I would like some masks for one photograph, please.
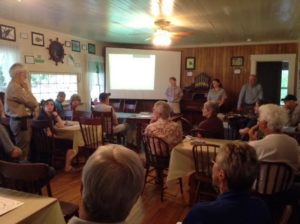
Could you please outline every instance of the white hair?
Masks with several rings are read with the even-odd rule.
[[[207,101],[204,105],[204,107],[208,110],[212,112],[212,115],[217,115],[218,111],[219,108],[217,103],[209,101]]]
[[[138,155],[134,152],[121,145],[109,144],[111,145],[100,146],[88,160],[83,169],[82,178],[82,182],[83,186],[82,191],[83,204],[89,218],[96,222],[120,222],[125,220],[142,191],[144,184],[144,169]]]
[[[154,109],[158,114],[159,112],[160,117],[163,119],[168,119],[170,117],[171,109],[168,103],[164,101],[157,101],[154,105]]]
[[[283,108],[277,105],[273,104],[266,104],[259,107],[259,121],[263,121],[267,122],[267,127],[272,131],[280,131],[284,125],[286,125],[288,121],[288,115],[287,111]]]
[[[12,65],[9,70],[9,73],[12,79],[14,79],[19,72],[23,72],[23,71],[27,72],[27,69],[25,65],[21,63],[16,63]]]

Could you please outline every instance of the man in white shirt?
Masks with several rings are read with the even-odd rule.
[[[255,148],[257,153],[258,159],[262,161],[281,162],[285,163],[291,167],[296,172],[299,168],[299,158],[300,152],[299,147],[297,141],[293,138],[285,134],[281,133],[282,127],[286,124],[288,120],[288,116],[287,111],[283,108],[277,105],[273,104],[262,105],[259,109],[259,115],[258,122],[259,128],[265,136],[262,140],[250,141],[249,144]]]
[[[173,113],[180,113],[180,101],[183,95],[181,88],[176,84],[176,78],[174,77],[169,77],[170,87],[168,87],[165,93],[168,103],[169,104],[171,108]]]
[[[284,101],[285,107],[287,109],[289,117],[288,125],[291,126],[297,126],[298,123],[300,123],[300,106],[297,102],[297,100],[296,96],[289,94],[284,98],[281,100]]]
[[[113,131],[114,133],[118,133],[122,132],[126,130],[127,126],[126,124],[119,124],[116,114],[113,108],[109,103],[109,96],[112,94],[103,92],[99,96],[100,104],[95,105],[94,109],[95,111],[104,112],[110,112],[112,109],[113,123]]]

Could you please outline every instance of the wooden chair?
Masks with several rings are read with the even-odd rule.
[[[193,128],[193,126],[189,120],[183,117],[180,117],[180,121],[182,126],[183,134],[183,136],[191,134],[190,133],[190,132]]]
[[[121,108],[121,100],[117,100],[119,101],[115,101],[111,102],[111,106],[113,107],[116,112],[120,112]]]
[[[53,136],[53,131],[52,124],[50,121],[46,120],[33,120],[32,123],[32,134],[31,145],[31,149],[29,157],[30,157],[30,161],[35,162],[40,162],[45,163],[51,166],[53,165],[53,156],[54,152],[55,144]]]
[[[198,202],[201,198],[200,196],[202,195],[207,198],[202,198],[205,199],[212,200],[216,198],[217,194],[212,185],[212,169],[213,165],[212,162],[216,157],[217,151],[219,148],[219,146],[214,144],[197,144],[193,146],[193,155],[195,170],[195,175],[196,185],[194,201],[193,202],[191,197],[192,204],[193,203]]]
[[[72,120],[76,121],[80,121],[78,120],[82,117],[87,118],[91,118],[92,116],[92,112],[88,111],[75,111],[73,114]]]
[[[42,195],[42,187],[46,186],[48,196],[53,197],[50,184],[51,175],[48,174],[50,169],[48,165],[43,163],[36,163],[32,164],[28,163],[27,164],[23,163],[22,164],[18,163],[5,162],[0,160],[0,182],[2,187],[8,188],[25,192]],[[67,202],[59,201],[66,223],[72,216],[77,215],[78,217],[78,211],[79,207],[77,205]]]
[[[256,195],[260,197],[266,202],[269,207],[274,220],[274,223],[282,219],[286,215],[284,211],[288,208],[291,209],[290,205],[293,198],[291,198],[291,192],[289,192],[291,186],[294,180],[294,173],[291,167],[284,163],[278,162],[273,162],[261,161],[260,164],[259,173],[256,179],[252,188]]]
[[[125,139],[124,141],[125,137],[121,134],[123,133],[118,133],[114,134],[113,129],[113,113],[111,108],[111,111],[107,112],[105,112],[93,111],[92,114],[93,118],[100,118],[102,121],[102,128],[104,139],[104,141],[111,143],[124,143]]]
[[[131,113],[135,113],[136,112],[137,102],[136,100],[126,100],[124,101],[123,112]]]
[[[170,156],[170,150],[168,144],[162,139],[157,137],[145,135],[143,135],[143,141],[145,149],[146,162],[145,166],[146,170],[145,177],[145,184],[153,181],[154,180],[160,185],[161,191],[161,201],[163,201],[165,187],[164,186],[164,177],[166,176],[163,171],[167,171],[169,166]],[[182,181],[181,177],[179,180],[181,194],[183,194]],[[152,176],[148,175],[154,170],[156,170],[156,176]],[[147,180],[148,176],[151,178],[148,182]],[[153,169],[149,168],[153,167]]]
[[[29,160],[32,162],[39,162],[45,163],[58,169],[64,167],[66,156],[67,150],[71,148],[72,142],[66,139],[58,139],[54,138],[54,130],[51,122],[47,120],[32,120],[32,131],[31,148],[29,156]]]
[[[83,138],[85,144],[82,148],[81,146],[79,154],[83,153],[86,159],[101,145],[103,145],[103,132],[101,126],[102,128],[102,122],[101,118],[87,118],[81,117],[79,120],[80,127]]]

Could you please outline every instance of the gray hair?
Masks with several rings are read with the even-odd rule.
[[[140,160],[137,154],[123,146],[119,145],[111,144],[110,145],[100,146],[88,160],[83,169],[82,178],[82,182],[83,186],[82,191],[83,205],[90,219],[97,222],[120,222],[125,220],[142,191],[144,184],[144,169]]]
[[[259,165],[257,155],[255,149],[251,146],[246,143],[228,143],[222,146],[218,152],[216,162],[221,168],[224,172],[226,177],[229,190],[235,191],[246,190],[250,189],[258,173]]]
[[[218,104],[214,102],[208,101],[204,104],[204,107],[208,110],[212,112],[212,115],[217,115],[219,108]]]
[[[157,101],[154,105],[154,110],[158,113],[159,113],[161,118],[164,119],[168,119],[170,117],[171,109],[168,103],[164,101]]]
[[[287,111],[283,108],[277,105],[273,104],[267,104],[259,107],[259,116],[258,120],[267,122],[267,127],[272,131],[280,131],[284,125],[286,125],[288,121],[288,115]]]
[[[27,70],[24,64],[20,63],[16,63],[12,65],[9,70],[9,73],[12,79],[14,79],[19,72],[23,72],[23,71],[27,72]]]

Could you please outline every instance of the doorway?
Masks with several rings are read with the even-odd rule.
[[[266,99],[272,103],[277,104],[281,104],[281,99],[285,97],[288,91],[288,62],[283,62],[278,61],[274,62],[257,62],[256,68],[257,81],[262,85],[263,91],[264,99]]]

